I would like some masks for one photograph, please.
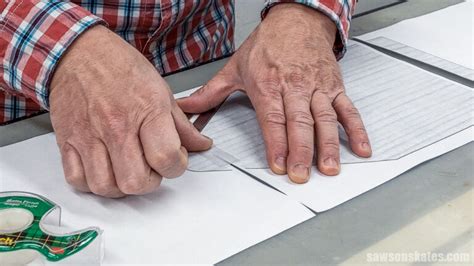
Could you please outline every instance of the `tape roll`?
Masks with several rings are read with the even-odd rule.
[[[34,217],[32,213],[24,209],[16,208],[10,209],[0,209],[0,232],[7,235],[10,233],[21,231],[25,229],[30,226],[34,219]],[[0,253],[0,265],[8,265],[12,266],[21,265],[25,265],[32,262],[39,257],[39,253],[33,250],[17,250],[19,251],[5,252]],[[6,238],[1,241],[9,241]]]
[[[5,234],[21,231],[27,228],[33,221],[34,217],[32,213],[24,209],[18,208],[13,208],[11,209],[0,209],[0,232]]]
[[[24,265],[36,260],[45,260],[54,262],[66,259],[83,259],[74,255],[82,251],[92,244],[100,244],[100,240],[101,230],[95,227],[91,227],[65,234],[55,234],[54,230],[48,231],[59,225],[60,217],[60,209],[58,205],[43,197],[35,194],[23,192],[0,192],[0,265]],[[100,258],[100,249],[91,249],[95,254],[90,255],[85,259],[96,258],[98,262]]]

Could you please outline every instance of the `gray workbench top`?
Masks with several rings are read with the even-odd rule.
[[[395,179],[331,210],[319,214],[315,217],[301,224],[225,260],[220,264],[243,264],[247,265],[276,264],[290,265],[297,264],[356,264],[367,263],[367,254],[374,252],[462,252],[472,252],[473,242],[473,166],[474,144],[470,143],[444,155],[418,166]],[[428,13],[462,1],[448,0],[441,1],[417,0],[405,2],[364,16],[354,18],[351,31],[353,36],[378,29],[408,18]],[[0,147],[52,131],[48,115],[46,114],[9,125],[0,127]],[[219,69],[224,65],[226,60],[222,60],[180,73],[165,78],[176,92],[203,84]],[[237,29],[236,36],[238,45],[258,22],[254,21],[239,24],[239,8],[249,8],[254,5],[251,0],[237,0],[237,21],[242,30]]]

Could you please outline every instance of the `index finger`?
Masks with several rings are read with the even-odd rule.
[[[279,174],[287,174],[287,165],[288,147],[286,125],[286,118],[284,113],[283,100],[281,94],[273,89],[271,94],[260,94],[255,97],[251,97],[252,103],[256,111],[258,121],[262,131],[263,138],[265,142],[267,162],[274,173]]]
[[[181,147],[181,143],[171,112],[156,112],[148,115],[142,124],[139,134],[146,160],[151,167],[161,176],[170,178],[180,176],[186,170],[187,164],[187,153],[185,149]]]

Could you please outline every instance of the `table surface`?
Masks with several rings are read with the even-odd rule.
[[[453,151],[418,166],[387,183],[335,208],[323,213],[307,221],[225,260],[218,264],[258,265],[265,264],[358,264],[367,263],[368,256],[375,252],[415,252],[470,253],[471,263],[474,259],[473,228],[473,186],[474,144],[470,143]],[[432,1],[428,0],[407,1],[363,16],[354,18],[351,30],[352,36],[358,35],[388,26],[399,21],[431,12],[459,2],[455,0]],[[46,114],[9,125],[0,127],[0,147],[53,131],[47,114]],[[225,59],[164,78],[176,92],[198,86],[210,79],[225,63]],[[262,1],[240,0],[236,2],[237,19],[236,44],[240,45],[258,23],[259,19],[258,15]],[[374,1],[375,6],[381,6],[374,0],[365,0],[364,12],[367,8],[367,1]]]

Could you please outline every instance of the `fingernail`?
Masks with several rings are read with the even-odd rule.
[[[280,156],[276,158],[274,164],[275,162],[275,165],[278,169],[279,170],[283,173],[286,172],[286,159],[287,158],[283,157]]]
[[[366,142],[362,142],[361,144],[361,148],[364,150],[369,151],[370,149],[370,145]]]
[[[212,141],[212,139],[211,138],[207,136],[202,134],[202,136],[203,136],[209,140]]]
[[[297,164],[299,165],[295,165],[292,169],[292,172],[294,176],[295,177],[302,181],[306,181],[308,179],[309,175],[309,168],[301,164]]]
[[[331,157],[324,159],[324,163],[323,161],[325,167],[330,168],[337,169],[338,167],[338,165],[335,159]]]

